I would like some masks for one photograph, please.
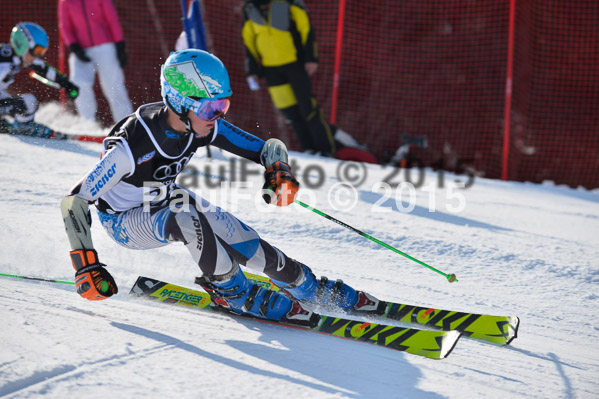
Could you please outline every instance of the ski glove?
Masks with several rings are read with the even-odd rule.
[[[84,62],[90,62],[92,58],[89,58],[85,52],[85,50],[77,43],[72,43],[69,47],[70,51],[75,54],[77,58]]]
[[[12,97],[7,97],[0,100],[0,115],[9,115],[13,117],[17,114],[26,112],[27,108],[23,98],[18,96],[14,96]]]
[[[73,100],[77,98],[79,94],[79,87],[73,83],[67,80],[61,83],[61,87],[65,90],[65,92],[69,98],[73,99]]]
[[[121,68],[123,68],[127,65],[128,61],[128,57],[125,51],[125,43],[124,41],[120,41],[115,44],[116,45],[117,57]]]
[[[79,93],[79,87],[70,81],[67,76],[66,76],[61,73],[57,72],[56,79],[55,77],[55,82],[59,84],[61,88],[65,90],[65,92],[69,98],[74,99],[78,97]]]
[[[290,166],[288,164],[281,161],[277,161],[266,168],[265,175],[265,183],[263,187],[263,194],[262,196],[266,203],[270,204],[274,204],[278,206],[287,206],[293,203],[299,189],[299,183],[292,174]]]
[[[77,293],[88,300],[103,300],[119,292],[118,288],[113,278],[108,271],[104,268],[104,264],[99,263],[96,250],[91,249],[85,249],[81,250],[75,250],[70,252],[71,258],[76,271],[75,278],[75,284],[77,289]]]

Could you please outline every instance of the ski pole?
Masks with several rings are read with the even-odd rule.
[[[61,89],[62,87],[59,83],[52,81],[51,81],[44,77],[38,74],[33,71],[29,72],[30,77],[31,77],[39,81],[44,84],[57,89]],[[75,90],[70,90],[72,91],[66,93],[73,97],[77,97],[79,91]]]
[[[447,274],[415,258],[383,242],[341,221],[331,216],[308,205],[298,200],[293,201],[305,208],[310,210],[325,218],[334,222],[366,238],[376,243],[401,255],[444,276],[450,283],[459,281],[458,280],[455,274]]]
[[[18,278],[23,279],[40,281],[47,282],[64,284],[75,285],[75,283],[71,281],[65,281],[50,279],[41,278],[24,276],[20,275],[16,275],[10,274],[0,273],[0,276],[7,277]]]
[[[54,88],[59,89],[61,88],[60,84],[57,83],[49,80],[33,71],[29,71],[29,76],[41,82],[42,83]]]

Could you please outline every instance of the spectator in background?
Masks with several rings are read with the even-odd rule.
[[[32,134],[38,125],[33,122],[39,103],[36,97],[30,93],[15,95],[9,94],[9,88],[22,68],[28,68],[31,76],[50,86],[63,89],[70,98],[76,98],[79,90],[68,78],[42,59],[48,49],[49,43],[49,38],[46,32],[40,25],[30,22],[19,22],[12,30],[10,36],[10,43],[0,43],[0,133],[17,133]]]
[[[244,21],[242,31],[243,42],[246,48],[246,72],[251,90],[259,90],[258,77],[264,77],[274,104],[291,124],[303,149],[330,155],[335,154],[334,132],[324,118],[322,111],[312,96],[310,77],[318,69],[318,54],[317,47],[307,11],[302,1],[298,0],[288,1],[246,0],[243,10]]]
[[[127,57],[123,35],[116,10],[111,0],[59,0],[58,8],[59,24],[59,29],[63,39],[70,49],[69,64],[70,79],[80,88],[79,96],[75,101],[78,112],[83,117],[90,120],[95,120],[96,116],[97,106],[94,90],[95,74],[98,73],[102,90],[110,106],[113,119],[117,122],[134,111],[126,89],[123,69],[127,63]]]
[[[341,146],[351,147],[360,153],[358,157],[352,156],[355,160],[376,162],[376,158],[347,133],[327,122],[321,109],[312,94],[310,77],[318,70],[318,52],[314,34],[306,7],[302,0],[244,0],[242,37],[246,50],[246,72],[250,89],[259,90],[259,77],[264,77],[275,107],[280,110],[291,125],[303,150],[333,156]]]

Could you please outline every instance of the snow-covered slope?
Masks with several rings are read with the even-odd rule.
[[[101,228],[94,213],[94,245],[121,287],[118,296],[96,304],[80,298],[70,285],[43,283],[0,277],[0,396],[15,398],[48,397],[182,397],[189,398],[261,397],[494,398],[591,398],[599,396],[599,311],[599,193],[559,187],[477,179],[469,190],[446,189],[455,176],[444,175],[445,189],[434,186],[439,176],[427,170],[424,189],[415,190],[410,212],[399,212],[410,204],[409,190],[404,189],[400,202],[373,186],[389,177],[391,170],[369,165],[367,180],[357,188],[353,209],[344,192],[338,192],[338,162],[292,153],[300,178],[306,169],[313,182],[324,176],[323,187],[310,191],[304,183],[302,200],[437,268],[457,275],[460,281],[450,285],[445,278],[296,205],[284,209],[263,206],[257,193],[262,176],[251,175],[245,187],[207,189],[205,175],[216,175],[229,164],[217,150],[211,162],[201,148],[191,164],[197,173],[186,175],[183,183],[199,186],[194,190],[234,213],[274,245],[310,265],[317,274],[340,279],[382,298],[470,312],[517,315],[521,320],[519,337],[507,348],[462,338],[449,358],[435,361],[368,345],[216,314],[153,304],[128,297],[128,291],[139,274],[191,287],[198,272],[182,244],[149,251],[129,251],[114,244]],[[62,197],[97,160],[101,146],[2,135],[0,139],[0,246],[0,272],[70,281],[74,277],[58,203]]]

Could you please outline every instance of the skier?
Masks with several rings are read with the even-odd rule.
[[[348,133],[327,121],[312,92],[311,80],[318,68],[319,56],[313,27],[304,0],[245,0],[243,11],[244,20],[241,35],[246,50],[245,69],[250,90],[260,90],[259,78],[264,76],[273,104],[284,116],[293,129],[303,150],[310,153],[319,153],[341,159],[377,163],[376,157],[364,146]]]
[[[100,262],[90,234],[91,218],[88,207],[94,202],[101,223],[109,235],[122,246],[133,249],[147,249],[160,247],[175,242],[183,242],[202,272],[201,284],[215,299],[215,303],[237,313],[245,313],[261,318],[303,323],[315,315],[302,306],[299,301],[334,306],[353,311],[376,311],[380,302],[368,294],[355,290],[340,280],[316,279],[310,268],[291,258],[261,238],[258,233],[231,214],[215,206],[174,182],[199,147],[210,144],[261,164],[266,168],[263,199],[268,203],[280,206],[291,204],[300,186],[289,168],[287,148],[280,140],[270,139],[265,142],[222,119],[228,110],[232,93],[226,68],[216,56],[202,50],[191,49],[172,53],[161,68],[161,94],[164,102],[142,105],[135,113],[117,123],[105,140],[102,158],[80,181],[61,202],[62,214],[72,250],[70,254],[75,273],[77,293],[89,300],[103,300],[117,293],[117,285],[105,266]],[[269,276],[287,295],[263,288],[249,281],[240,269],[240,264]],[[161,196],[146,189],[154,185]]]
[[[58,18],[60,34],[70,50],[69,61],[70,78],[81,87],[81,95],[75,102],[79,115],[88,120],[96,120],[97,102],[94,91],[94,85],[97,74],[103,92],[109,104],[114,122],[118,121],[134,111],[126,89],[124,69],[128,62],[123,32],[115,6],[111,0],[58,0]]]
[[[20,22],[12,30],[10,38],[10,44],[0,42],[0,121],[2,125],[1,131],[12,133],[21,133],[35,130],[37,126],[33,121],[34,117],[39,105],[37,98],[32,94],[28,93],[20,95],[9,95],[8,90],[9,86],[15,81],[15,77],[20,70],[22,66],[30,69],[41,78],[57,84],[63,89],[72,100],[78,96],[79,88],[66,77],[49,64],[41,60],[49,47],[49,38],[46,32],[40,25],[30,22]]]

